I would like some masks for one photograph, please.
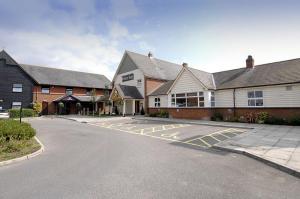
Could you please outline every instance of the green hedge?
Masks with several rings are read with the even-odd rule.
[[[24,108],[23,110],[22,108],[22,117],[32,117],[36,116],[36,114],[34,110],[32,109],[28,109]],[[20,116],[20,109],[11,109],[10,108],[9,113],[10,118],[19,118]]]
[[[28,140],[35,136],[36,132],[35,131],[31,126],[30,124],[22,122],[21,124],[19,121],[13,120],[0,120],[0,141],[9,141],[14,139],[15,140]]]

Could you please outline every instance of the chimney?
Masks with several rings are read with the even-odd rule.
[[[181,65],[184,67],[188,67],[188,63],[185,63],[185,62]]]
[[[254,60],[252,56],[250,54],[246,60],[246,68],[249,68],[250,69],[254,67]]]
[[[153,56],[152,52],[149,52],[148,55],[149,58],[153,58]]]

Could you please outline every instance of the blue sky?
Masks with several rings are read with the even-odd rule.
[[[45,0],[0,0],[0,47],[5,49],[20,63],[35,64],[104,74],[112,78],[125,49],[145,54],[152,50],[155,57],[178,63],[186,62],[192,67],[211,72],[244,67],[246,58],[249,54],[253,55],[256,64],[272,62],[300,57],[300,11],[300,3],[294,0],[256,0],[160,0],[143,1],[139,0]]]

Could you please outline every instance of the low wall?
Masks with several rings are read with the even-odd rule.
[[[212,116],[217,112],[222,114],[225,120],[229,120],[233,118],[234,116],[239,117],[244,116],[244,117],[249,113],[254,112],[252,113],[266,112],[271,116],[288,120],[296,116],[300,116],[300,108],[234,108],[181,108],[150,108],[148,109],[149,113],[155,113],[161,111],[166,111],[168,112],[170,117],[172,118],[193,119],[210,120],[211,116]]]

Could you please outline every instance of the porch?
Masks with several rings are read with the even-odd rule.
[[[126,115],[143,115],[145,110],[144,103],[144,99],[136,87],[133,86],[117,85],[114,88],[110,97],[110,99],[112,102],[113,110],[112,108],[112,113],[117,115],[121,115],[125,116]]]
[[[108,110],[105,104],[109,100],[103,96],[79,96],[67,95],[59,98],[53,101],[53,102],[55,106],[55,114],[67,115],[72,114],[84,115],[99,114],[104,114],[108,111],[109,113],[109,108]],[[44,101],[42,105],[43,109],[43,114],[45,114],[46,110],[45,112],[46,106]]]

